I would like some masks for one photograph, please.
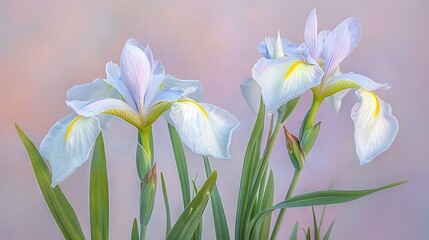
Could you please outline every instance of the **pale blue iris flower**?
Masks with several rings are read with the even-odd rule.
[[[68,91],[67,105],[76,112],[54,124],[41,144],[40,151],[42,155],[50,164],[53,176],[52,186],[56,185],[67,177],[88,158],[95,140],[101,129],[107,127],[112,114],[123,119],[139,129],[143,129],[150,126],[162,113],[171,108],[170,116],[183,142],[195,153],[220,158],[229,158],[228,150],[232,132],[239,124],[236,118],[227,111],[215,106],[208,104],[199,103],[202,93],[201,84],[197,81],[180,80],[171,76],[165,76],[164,67],[156,60],[148,46],[144,47],[134,39],[129,39],[125,45],[121,53],[119,66],[109,61],[106,65],[107,79],[98,79],[91,83],[75,86]]]
[[[360,24],[355,18],[350,17],[343,21],[332,31],[324,30],[318,33],[316,12],[314,8],[308,16],[305,28],[305,42],[299,45],[293,45],[289,41],[281,40],[279,35],[274,44],[265,44],[266,50],[260,51],[266,58],[259,59],[252,70],[252,74],[259,86],[254,85],[252,80],[246,79],[241,86],[243,94],[252,109],[255,109],[256,102],[255,98],[259,99],[258,94],[258,86],[261,88],[260,94],[268,111],[273,112],[292,98],[302,95],[305,91],[312,89],[313,93],[318,101],[326,100],[333,105],[337,113],[340,108],[342,98],[353,88],[357,88],[356,94],[361,101],[354,106],[351,116],[355,124],[355,138],[357,155],[362,165],[371,161],[390,146],[395,138],[398,130],[398,122],[391,112],[391,106],[379,98],[373,91],[390,87],[386,84],[378,83],[363,75],[352,73],[340,73],[339,65],[355,48],[360,39]],[[273,53],[283,51],[287,53],[285,57]],[[287,52],[281,46],[285,41],[288,45]],[[266,59],[270,56],[279,57],[274,59]],[[274,50],[268,50],[271,46]],[[262,49],[260,44],[258,49]]]

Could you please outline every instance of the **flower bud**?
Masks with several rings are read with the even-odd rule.
[[[140,221],[142,225],[147,226],[151,217],[151,216],[153,209],[156,191],[157,182],[157,178],[156,163],[149,171],[145,176],[141,184],[140,208]]]
[[[286,144],[288,151],[289,156],[292,163],[295,169],[295,170],[300,171],[303,167],[304,162],[306,157],[306,154],[304,150],[303,150],[299,141],[286,127],[284,127],[284,131],[286,139]]]
[[[312,148],[317,138],[319,133],[320,127],[321,122],[319,122],[311,128],[310,128],[304,132],[301,140],[302,146],[305,152],[306,153],[308,154]]]

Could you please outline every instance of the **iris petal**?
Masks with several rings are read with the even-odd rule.
[[[313,9],[308,16],[305,28],[305,32],[304,39],[305,37],[305,42],[310,52],[310,54],[313,59],[317,59],[319,50],[318,51],[319,46],[318,45],[317,24],[317,20],[316,9]]]
[[[361,101],[354,106],[351,113],[351,117],[354,122],[354,134],[356,146],[356,151],[361,165],[368,163],[381,153],[387,150],[393,142],[397,134],[399,126],[398,121],[392,114],[392,110],[390,105],[382,100],[372,92],[360,89],[355,92],[356,94]]]
[[[185,99],[177,102],[172,105],[170,115],[176,129],[184,144],[194,152],[194,153],[206,156],[212,156],[216,158],[228,159],[230,156],[228,150],[230,143],[233,130],[240,125],[239,124],[238,120],[231,114],[227,111],[214,105],[202,103],[198,103],[190,99]]]
[[[49,162],[52,170],[52,185],[53,187],[65,179],[70,175],[89,158],[90,152],[100,131],[100,125],[99,120],[95,117],[86,118],[79,116],[76,114],[71,114],[53,125],[41,143],[40,150],[41,155]]]
[[[240,88],[243,96],[245,100],[254,113],[257,114],[259,109],[261,94],[261,89],[257,82],[253,79],[249,77],[248,77],[241,83]]]
[[[252,76],[261,88],[261,92],[264,103],[270,113],[274,113],[281,106],[290,100],[301,95],[306,91],[319,84],[323,73],[322,69],[316,64],[310,64],[300,59],[292,57],[284,57],[277,59],[268,59],[260,58],[252,70]]]

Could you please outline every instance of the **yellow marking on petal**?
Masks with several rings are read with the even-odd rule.
[[[304,64],[304,62],[302,61],[296,61],[296,62],[292,64],[286,73],[284,77],[284,80],[287,80],[288,78],[299,65]]]
[[[65,138],[66,142],[68,140],[71,130],[76,123],[82,116],[77,116],[76,118],[72,120],[72,121],[68,127],[66,131]]]
[[[193,100],[189,99],[182,99],[184,100],[179,100],[179,102],[185,102],[193,104],[199,108],[200,110],[204,115],[207,120],[208,118],[209,117],[207,112],[205,110],[200,104]]]
[[[375,108],[373,116],[373,118],[376,118],[379,113],[380,109],[380,103],[378,97],[375,93],[371,92],[368,92],[374,97],[375,101]]]

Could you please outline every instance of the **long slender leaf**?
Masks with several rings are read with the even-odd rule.
[[[51,174],[44,160],[35,146],[29,138],[25,134],[18,125],[15,125],[18,133],[27,151],[39,186],[46,202],[53,216],[65,239],[77,240],[81,239],[85,239],[85,237],[77,217],[72,207],[59,186],[52,188],[51,185]]]
[[[289,239],[290,240],[297,240],[298,228],[298,222],[296,222],[294,226],[290,236]]]
[[[186,208],[179,217],[177,221],[174,225],[167,237],[167,240],[183,240],[190,239],[201,220],[201,218],[208,202],[213,188],[216,182],[217,176],[217,171],[215,170],[208,178],[201,188],[198,193]]]
[[[90,211],[91,233],[91,239],[96,239],[105,240],[109,239],[109,203],[108,180],[105,151],[104,147],[104,143],[102,133],[100,133],[96,140],[91,163],[90,178],[90,191],[89,195],[90,199]]]
[[[273,206],[274,196],[274,178],[273,173],[271,170],[270,172],[265,189],[264,196],[262,202],[261,210],[267,209]],[[259,238],[257,239],[268,239],[269,237],[271,222],[271,214],[267,216],[262,224],[260,229]]]
[[[323,240],[329,240],[332,229],[335,221],[332,221],[327,231],[324,236]]]
[[[258,114],[247,147],[243,163],[239,194],[237,206],[236,218],[235,225],[235,239],[243,239],[245,231],[248,222],[245,222],[244,216],[246,211],[250,211],[253,209],[246,209],[249,191],[250,191],[252,186],[249,184],[251,183],[256,170],[255,166],[260,157],[260,149],[264,125],[265,109],[262,99],[261,98]]]
[[[164,177],[163,173],[161,171],[161,180],[162,190],[164,201],[166,212],[166,236],[167,236],[171,229],[171,219],[169,202],[168,198],[168,194]]]
[[[201,240],[202,238],[203,221],[200,221],[195,231],[194,232],[193,237],[192,235],[191,240]],[[196,175],[193,181],[192,179],[193,193],[193,197],[198,194],[199,191],[196,182],[197,177]]]
[[[211,197],[211,202],[214,221],[216,237],[216,239],[221,240],[228,240],[230,239],[228,226],[227,221],[225,215],[224,209],[220,195],[217,186],[215,185],[212,192]],[[203,157],[205,169],[207,177],[212,173],[208,157],[205,156]]]
[[[343,203],[355,200],[369,195],[376,192],[397,186],[405,183],[408,181],[400,181],[402,182],[397,182],[380,187],[372,189],[362,190],[330,190],[308,193],[292,197],[288,199],[277,204],[271,208],[265,210],[253,218],[251,222],[251,226],[255,226],[260,224],[263,219],[270,214],[273,210],[279,209],[301,207],[321,205],[327,205],[334,204]]]
[[[188,205],[191,200],[191,193],[189,183],[189,178],[187,165],[185,156],[183,148],[180,137],[177,132],[175,128],[169,124],[168,123],[168,128],[172,146],[175,159],[176,165],[178,172],[181,189],[184,208]]]
[[[139,240],[139,234],[137,221],[136,217],[133,222],[132,228],[131,239],[132,240]]]
[[[317,223],[315,211],[313,205],[312,207],[312,211],[313,221],[314,235],[314,239],[316,240],[320,240],[320,238],[319,227]]]

